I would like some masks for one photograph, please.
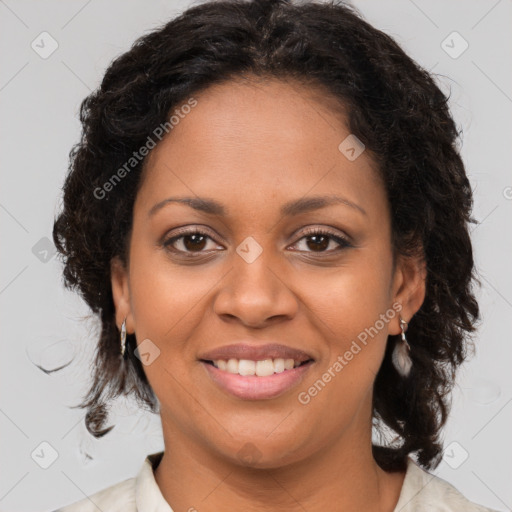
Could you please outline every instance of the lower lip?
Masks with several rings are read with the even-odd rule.
[[[259,400],[276,398],[301,382],[309,368],[314,363],[311,361],[298,367],[268,376],[263,377],[253,376],[242,376],[238,374],[233,374],[219,369],[208,363],[201,361],[203,365],[214,382],[222,389],[232,395],[245,400]]]

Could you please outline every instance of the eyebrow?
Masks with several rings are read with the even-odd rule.
[[[336,204],[342,204],[357,210],[367,216],[367,212],[359,205],[343,197],[330,195],[332,196],[317,196],[295,200],[286,203],[281,207],[280,212],[282,216],[292,216],[316,210]],[[222,204],[212,199],[195,197],[170,197],[154,205],[149,211],[148,216],[151,217],[158,211],[167,205],[173,203],[184,204],[196,210],[209,214],[220,216],[226,216],[226,210]]]

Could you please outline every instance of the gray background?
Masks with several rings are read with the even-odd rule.
[[[120,402],[113,408],[111,419],[118,426],[105,438],[96,441],[84,430],[84,411],[67,407],[78,403],[87,388],[91,356],[98,327],[79,298],[61,287],[61,269],[49,240],[71,146],[79,139],[80,127],[77,117],[80,101],[97,86],[108,63],[142,34],[151,30],[190,5],[190,1],[79,0],[63,1],[0,0],[0,55],[1,167],[0,211],[1,247],[0,288],[1,341],[0,464],[0,511],[50,511],[136,474],[147,454],[163,449],[159,417],[137,411],[130,403]],[[452,483],[470,499],[502,511],[512,508],[512,443],[510,434],[512,407],[510,322],[512,303],[512,274],[509,267],[512,244],[510,221],[512,203],[511,149],[512,115],[512,41],[510,0],[468,1],[363,1],[353,2],[372,24],[394,37],[421,65],[437,74],[440,86],[451,93],[450,106],[463,134],[462,154],[475,192],[475,216],[481,223],[472,230],[476,260],[483,286],[478,294],[484,318],[476,338],[476,354],[460,371],[452,413],[444,433],[445,459],[433,472]],[[74,357],[76,361],[64,370],[47,375],[35,365],[55,368]],[[44,55],[53,45],[52,38],[59,46],[50,56]]]

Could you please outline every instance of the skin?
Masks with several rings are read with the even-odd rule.
[[[137,344],[148,338],[160,349],[160,356],[143,368],[159,401],[166,452],[154,475],[163,495],[174,511],[219,511],[229,507],[235,510],[304,511],[346,510],[394,511],[405,474],[383,472],[371,454],[372,385],[381,364],[388,336],[401,333],[397,313],[344,368],[305,406],[296,398],[323,375],[363,331],[399,302],[403,319],[409,321],[424,302],[426,273],[420,259],[398,257],[393,267],[390,212],[385,190],[368,150],[351,162],[337,148],[349,134],[344,117],[324,92],[289,81],[236,80],[211,87],[195,96],[199,104],[148,155],[141,187],[135,201],[127,267],[115,258],[112,263],[112,286],[118,327],[126,317],[128,333],[136,332]],[[246,339],[283,344],[309,352],[315,360],[302,382],[279,397],[266,400],[243,400],[226,394],[211,379],[198,358],[204,351]],[[287,201],[320,195],[338,195],[360,206],[366,213],[342,203],[288,217],[278,212]],[[164,198],[185,196],[215,198],[226,207],[227,216],[208,214],[179,203],[169,203],[151,216],[147,213]],[[172,248],[192,254],[192,262],[161,243],[183,226],[205,230],[207,237],[199,247],[189,238],[176,240]],[[326,228],[336,236],[347,236],[352,245],[344,248],[331,238],[314,241],[302,234],[305,227]],[[235,250],[250,235],[263,248],[259,258],[248,264]],[[253,450],[252,460],[242,460],[238,451]]]

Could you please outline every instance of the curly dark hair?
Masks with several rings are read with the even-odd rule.
[[[187,99],[214,84],[250,75],[263,78],[292,79],[297,83],[321,88],[348,111],[348,127],[374,156],[387,191],[391,212],[393,254],[421,255],[426,265],[426,299],[409,324],[408,336],[413,364],[409,377],[401,377],[391,363],[391,351],[398,336],[389,336],[384,359],[375,381],[373,404],[374,427],[385,426],[395,432],[399,443],[373,444],[373,454],[378,464],[386,471],[405,470],[408,453],[415,453],[419,464],[428,469],[438,466],[443,451],[439,437],[451,406],[450,395],[458,366],[467,358],[467,346],[481,314],[471,286],[477,280],[469,231],[473,201],[472,192],[457,145],[459,133],[448,109],[448,98],[435,83],[433,76],[411,59],[391,37],[369,25],[355,8],[338,0],[327,2],[282,0],[211,0],[191,7],[166,24],[138,39],[131,48],[111,62],[98,89],[81,102],[80,117],[83,128],[81,140],[70,151],[69,171],[63,187],[63,208],[54,221],[53,239],[64,263],[64,285],[78,291],[102,323],[96,351],[92,386],[78,407],[87,408],[86,425],[91,434],[100,438],[114,427],[105,428],[110,400],[122,395],[134,397],[140,405],[158,413],[159,403],[134,352],[135,335],[128,335],[126,370],[120,373],[119,337],[111,288],[110,263],[117,256],[127,262],[134,203],[146,159],[137,162],[109,194],[95,194],[147,139],[157,126],[167,123],[171,111]]]

